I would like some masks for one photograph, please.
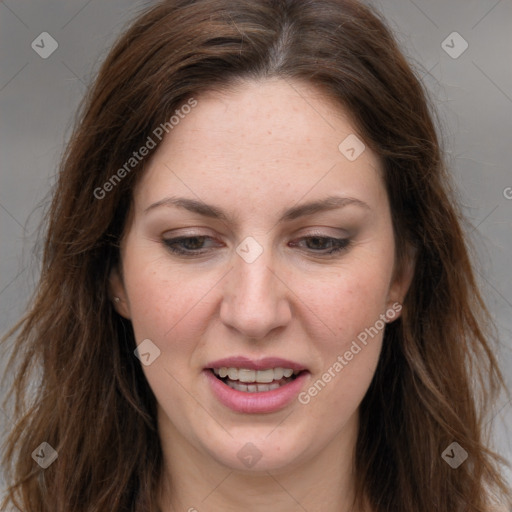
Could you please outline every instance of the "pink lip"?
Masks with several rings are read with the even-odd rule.
[[[279,367],[284,368],[289,368],[295,371],[301,371],[306,369],[306,367],[298,363],[280,358],[270,357],[257,360],[252,360],[243,356],[239,356],[235,357],[225,358],[210,363],[205,367],[206,369],[226,367],[242,368],[256,370],[262,370]]]
[[[227,407],[237,412],[249,414],[258,414],[276,412],[291,403],[297,396],[304,385],[305,379],[308,378],[309,372],[305,371],[300,374],[292,381],[284,385],[277,389],[269,391],[252,393],[244,392],[233,389],[216,377],[210,369],[205,369],[203,372],[208,380],[213,393],[220,402]]]

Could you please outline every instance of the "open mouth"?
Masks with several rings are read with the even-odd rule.
[[[232,389],[243,392],[250,393],[258,393],[270,391],[280,388],[293,381],[304,371],[298,371],[287,368],[271,368],[263,370],[254,370],[242,368],[229,368],[224,367],[220,368],[211,368],[209,369],[217,379],[221,381]]]

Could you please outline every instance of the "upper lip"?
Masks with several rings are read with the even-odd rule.
[[[241,356],[225,358],[210,362],[206,367],[208,369],[216,369],[224,367],[241,368],[255,370],[263,370],[273,368],[287,368],[292,369],[295,371],[300,371],[308,369],[305,366],[297,362],[292,361],[276,357],[268,357],[256,360]]]

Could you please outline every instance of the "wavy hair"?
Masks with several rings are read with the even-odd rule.
[[[405,261],[408,246],[415,248],[416,270],[399,320],[387,326],[381,356],[372,382],[360,406],[360,427],[354,463],[359,506],[366,498],[373,512],[489,512],[493,495],[510,504],[510,491],[499,470],[506,461],[488,448],[488,411],[505,385],[491,345],[497,336],[476,284],[463,224],[444,159],[428,95],[379,14],[359,2],[348,0],[165,0],[145,9],[127,28],[110,51],[82,103],[72,135],[63,156],[51,205],[45,217],[44,250],[40,280],[25,315],[3,340],[15,339],[8,367],[15,378],[5,401],[15,424],[4,446],[4,468],[9,486],[2,510],[11,505],[26,512],[157,512],[155,497],[163,460],[156,424],[156,400],[133,353],[136,346],[131,323],[116,313],[109,298],[108,278],[119,261],[119,244],[131,206],[132,192],[148,162],[143,159],[104,194],[97,193],[159,127],[192,97],[204,91],[228,88],[239,81],[275,77],[287,80],[302,80],[319,88],[352,114],[361,137],[381,160],[391,208],[399,268]],[[440,455],[455,440],[469,453],[468,460],[455,470]],[[44,470],[30,456],[43,441],[57,450],[58,460]]]

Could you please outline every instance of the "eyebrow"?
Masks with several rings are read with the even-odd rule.
[[[358,199],[350,197],[334,196],[330,196],[323,199],[304,203],[292,207],[284,211],[279,219],[279,222],[289,222],[305,216],[312,215],[316,213],[337,209],[351,205],[357,206],[367,210],[371,210],[368,204]],[[219,207],[202,202],[194,199],[182,197],[168,197],[152,204],[143,211],[146,213],[161,206],[181,208],[203,216],[228,222],[231,220],[229,215]]]

